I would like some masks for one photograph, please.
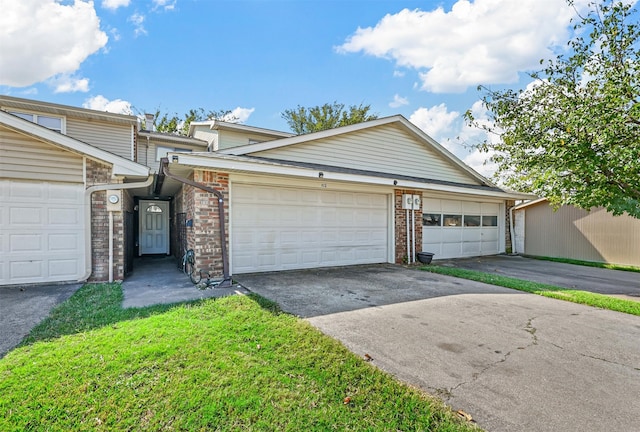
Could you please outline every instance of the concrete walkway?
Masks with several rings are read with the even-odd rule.
[[[124,294],[123,308],[149,306],[155,304],[164,304],[218,297],[248,292],[240,287],[199,289],[190,281],[188,276],[178,269],[175,258],[164,256],[145,256],[135,260],[133,273],[123,281],[122,286]]]
[[[252,291],[278,302],[285,311],[308,318],[309,322],[327,334],[341,341],[356,354],[372,356],[373,364],[401,379],[440,397],[455,409],[461,409],[472,415],[481,428],[493,432],[557,431],[576,432],[588,431],[637,430],[640,414],[640,318],[493,286],[391,265],[336,268],[236,276],[240,283]]]

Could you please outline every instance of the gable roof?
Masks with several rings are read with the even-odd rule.
[[[457,170],[462,172],[481,184],[496,187],[493,183],[465,164],[449,151],[400,114],[370,121],[323,131],[265,142],[219,150],[219,153],[231,155],[248,155],[273,150],[324,139],[335,138],[344,135],[388,125],[395,125],[423,144],[433,150]]]
[[[138,177],[147,177],[149,174],[149,168],[132,161],[90,145],[70,137],[16,116],[0,110],[0,124],[13,131],[33,137],[69,151],[87,156],[92,159],[109,163],[113,166],[113,175],[117,175]]]

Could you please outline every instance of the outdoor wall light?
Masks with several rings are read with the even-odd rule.
[[[324,177],[324,173],[323,172],[319,172],[318,176],[320,177],[318,178],[323,178]]]
[[[393,181],[394,186],[398,184],[398,181],[396,180]]]
[[[179,156],[177,155],[172,155],[172,162],[178,162],[179,158]]]

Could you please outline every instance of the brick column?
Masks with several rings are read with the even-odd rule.
[[[92,234],[91,245],[92,272],[89,281],[108,281],[109,271],[108,265],[109,259],[109,215],[107,209],[107,191],[99,191],[93,193],[91,197],[91,230]],[[124,276],[124,226],[123,211],[113,213],[113,237],[114,241],[113,256],[113,274],[114,280],[122,280]],[[111,177],[112,170],[111,166],[87,159],[86,166],[86,183],[87,187],[115,182]]]
[[[409,194],[422,196],[422,191],[412,190],[403,190],[397,189],[394,191],[395,237],[395,262],[399,264],[408,263],[407,250],[407,222],[406,218],[407,210],[402,208],[402,195]],[[413,211],[415,220],[415,247],[416,253],[422,251],[422,209],[412,210],[408,211],[410,224]]]
[[[511,253],[513,249],[512,248],[512,243],[510,225],[510,209],[515,206],[515,200],[507,200],[505,203],[505,249],[506,253]]]
[[[187,239],[188,247],[194,249],[197,270],[206,270],[214,276],[219,277],[223,275],[223,265],[218,208],[218,199],[213,193],[209,193],[185,184],[183,190],[185,201],[185,210],[187,214],[187,219],[193,219],[193,226],[187,229]],[[229,207],[228,201],[229,193],[229,174],[202,170],[194,170],[193,181],[215,188],[224,195],[225,227],[227,247],[228,251]]]

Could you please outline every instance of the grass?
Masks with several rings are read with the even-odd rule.
[[[528,255],[525,257],[534,259],[550,261],[578,265],[601,268],[634,272],[640,272],[640,267],[624,265],[603,263],[601,262],[587,261],[565,258],[548,257],[538,256],[530,256]]]
[[[438,400],[416,389],[403,384],[351,353],[340,343],[324,335],[305,321],[280,312],[274,304],[256,296],[235,296],[186,304],[139,309],[120,309],[121,287],[114,285],[86,285],[52,313],[45,323],[36,328],[23,345],[0,360],[0,431],[44,430],[292,430],[385,430],[462,431],[478,430],[475,426],[461,421]]]
[[[606,295],[579,290],[574,290],[546,284],[477,271],[458,268],[431,265],[429,266],[421,267],[422,270],[476,281],[541,295],[543,296],[601,308],[633,315],[640,316],[640,302],[612,297]]]

